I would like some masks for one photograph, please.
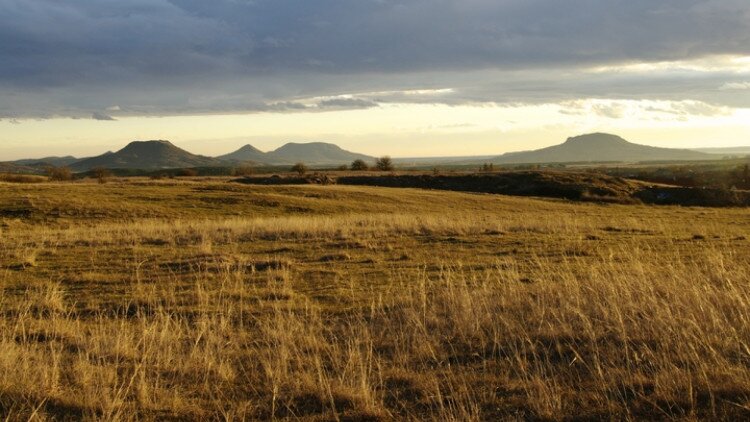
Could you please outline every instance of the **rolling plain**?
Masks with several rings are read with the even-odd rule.
[[[746,419],[750,417],[750,217],[747,209],[607,204],[471,193],[363,186],[251,186],[225,178],[131,179],[22,184],[0,182],[0,414],[6,420],[455,420]]]

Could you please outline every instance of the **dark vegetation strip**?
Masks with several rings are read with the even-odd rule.
[[[669,205],[720,207],[741,207],[750,206],[750,191],[721,188],[697,188],[655,185],[637,181],[594,173],[580,172],[532,171],[520,171],[486,174],[448,175],[415,174],[403,175],[370,175],[334,177],[329,175],[316,175],[288,177],[277,176],[265,177],[260,176],[237,179],[239,183],[265,185],[302,184],[330,184],[427,189],[555,198],[579,201],[631,204],[638,203]]]

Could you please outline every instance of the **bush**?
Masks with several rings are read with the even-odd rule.
[[[69,168],[65,167],[51,167],[47,169],[47,175],[50,181],[69,181],[73,179],[73,173]]]
[[[369,168],[368,164],[363,160],[359,159],[358,159],[354,161],[353,161],[350,167],[352,171],[361,171],[368,170]]]
[[[199,175],[198,171],[195,169],[186,168],[188,169],[180,169],[177,174],[177,176],[182,177],[195,177]]]
[[[250,166],[241,166],[232,169],[232,175],[235,176],[249,176],[254,174],[255,170]]]
[[[111,177],[112,175],[111,171],[105,168],[96,168],[92,170],[92,175],[97,179],[100,184],[102,184],[106,183],[107,179]]]
[[[394,167],[392,160],[389,156],[383,156],[376,161],[376,168],[381,171],[391,171],[395,168]]]
[[[291,167],[291,171],[294,172],[298,173],[300,176],[305,174],[306,173],[308,169],[306,165],[304,163],[300,162]]]

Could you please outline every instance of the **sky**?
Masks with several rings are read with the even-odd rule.
[[[267,151],[288,142],[329,141],[354,151],[375,155],[410,156],[489,155],[559,144],[568,137],[596,131],[615,133],[635,142],[666,147],[710,147],[750,145],[750,2],[744,0],[99,0],[0,0],[0,161],[54,155],[88,156],[119,149],[134,140],[167,139],[179,146],[204,155],[222,155],[248,143]]]

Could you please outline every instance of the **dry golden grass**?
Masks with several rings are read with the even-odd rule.
[[[747,419],[750,415],[750,225],[747,211],[585,204],[444,192],[332,186],[250,187],[215,181],[191,182],[116,181],[103,186],[93,183],[0,186],[0,414],[4,420],[382,420]]]
[[[4,173],[0,173],[0,183],[42,183],[48,180],[48,178],[44,176],[36,175],[24,174]]]

